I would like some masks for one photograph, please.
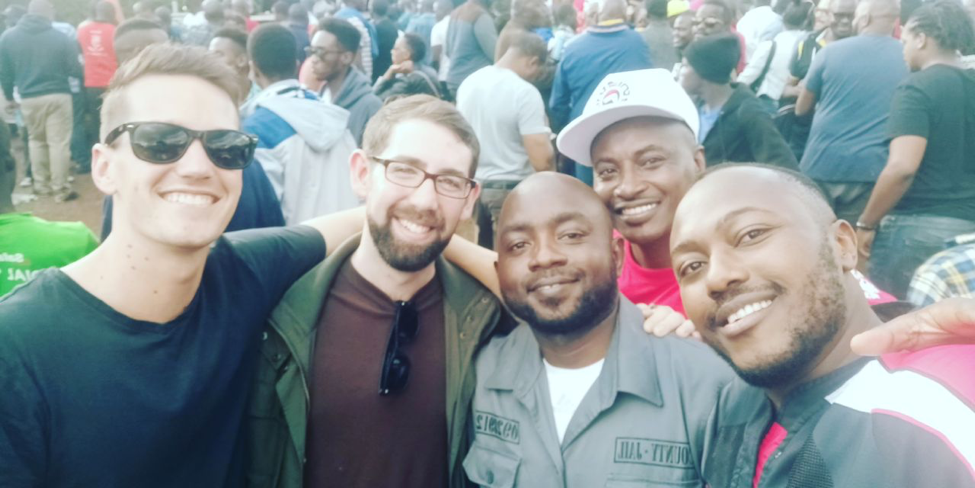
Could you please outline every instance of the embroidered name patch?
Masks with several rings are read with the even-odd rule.
[[[650,439],[620,437],[615,440],[614,462],[621,463],[642,464],[687,469],[692,469],[694,465],[692,453],[689,444]]]
[[[479,411],[475,411],[474,419],[475,423],[475,432],[479,434],[485,434],[499,439],[503,441],[518,444],[520,443],[520,426],[519,422],[502,417],[489,413]]]

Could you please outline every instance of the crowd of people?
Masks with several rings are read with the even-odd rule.
[[[0,443],[0,487],[463,487],[690,486],[774,488],[975,486],[975,208],[975,2],[968,0],[753,0],[592,0],[495,0],[187,1],[176,14],[161,2],[98,0],[79,26],[61,22],[50,0],[4,9],[6,30],[0,37],[0,80],[7,109],[0,130]],[[48,221],[15,209],[13,193],[71,205],[75,178],[89,178],[104,196],[101,238],[80,223]]]

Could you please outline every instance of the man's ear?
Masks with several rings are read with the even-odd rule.
[[[372,181],[371,174],[371,167],[369,159],[363,150],[357,148],[350,156],[350,176],[352,188],[360,199],[364,201],[371,190]]]
[[[705,152],[703,146],[698,145],[695,151],[694,155],[694,159],[697,172],[699,174],[704,172],[706,168],[706,163]]]
[[[839,260],[844,272],[848,272],[856,268],[858,257],[858,246],[856,232],[854,228],[846,220],[838,219],[830,226],[830,232],[832,236],[832,240],[831,245],[835,245],[836,257]]]
[[[625,260],[625,240],[621,237],[614,237],[612,244],[612,255],[616,271],[616,276],[620,276],[622,272]]]
[[[344,65],[348,66],[352,66],[355,62],[359,52],[344,52],[340,55]]]
[[[118,183],[116,180],[117,176],[117,172],[114,166],[115,163],[110,156],[113,154],[113,149],[102,143],[97,143],[92,147],[91,164],[91,177],[96,187],[103,193],[110,196],[117,192]]]
[[[478,201],[481,190],[481,186],[479,184],[475,184],[467,198],[461,215],[461,220],[467,220],[471,218],[473,214],[473,210]]]

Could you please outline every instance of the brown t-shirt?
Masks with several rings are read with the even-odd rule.
[[[403,391],[387,396],[379,396],[379,387],[383,358],[393,324],[395,302],[358,273],[348,260],[339,272],[323,305],[314,352],[311,383],[311,405],[307,436],[305,486],[310,488],[331,487],[447,487],[447,453],[445,342],[441,283],[436,277],[411,299],[418,312],[418,332],[412,343],[399,346],[411,362],[408,384]]]

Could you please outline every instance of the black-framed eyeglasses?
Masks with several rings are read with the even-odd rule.
[[[125,133],[130,133],[130,145],[135,156],[144,161],[155,164],[166,164],[178,161],[185,153],[194,140],[200,139],[208,158],[219,168],[237,170],[246,168],[253,158],[258,141],[257,137],[235,130],[219,130],[197,131],[173,124],[160,122],[135,122],[120,125],[109,133],[105,139],[105,144],[110,145]]]
[[[476,185],[475,181],[469,178],[455,175],[429,173],[407,163],[370,156],[370,158],[384,166],[386,179],[395,184],[410,188],[419,188],[427,179],[433,179],[435,190],[438,194],[451,198],[462,199],[468,197]]]
[[[411,364],[409,359],[401,349],[401,346],[410,344],[418,334],[418,314],[413,304],[409,302],[397,301],[392,328],[385,352],[379,389],[379,394],[384,397],[404,391],[409,379]]]

